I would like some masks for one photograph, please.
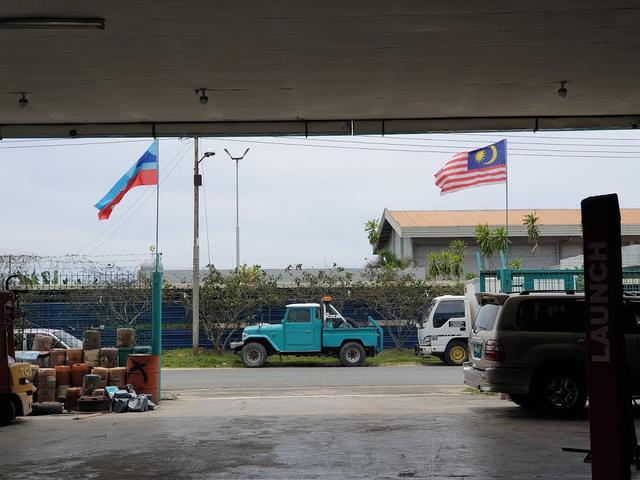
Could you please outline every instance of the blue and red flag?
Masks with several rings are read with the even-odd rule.
[[[495,183],[504,183],[507,179],[507,150],[506,139],[486,147],[471,151],[458,153],[439,171],[435,174],[436,184],[441,190],[441,195],[473,187]]]
[[[150,146],[140,158],[116,183],[109,191],[95,206],[99,211],[98,216],[99,220],[108,219],[113,209],[130,189],[137,186],[150,185],[158,185],[158,180],[159,162],[158,164],[159,148],[158,140],[154,140]]]

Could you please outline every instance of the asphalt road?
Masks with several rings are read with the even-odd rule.
[[[450,385],[463,386],[462,368],[439,365],[421,366],[371,367],[357,368],[331,367],[278,367],[254,369],[242,368],[192,369],[164,369],[162,375],[162,387],[164,391],[243,388],[251,387],[258,388],[302,388],[367,386],[411,386]]]

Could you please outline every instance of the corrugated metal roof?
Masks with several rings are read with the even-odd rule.
[[[491,226],[504,225],[505,219],[505,210],[441,210],[439,211],[386,211],[401,228],[412,227],[449,227],[472,226],[485,223]],[[509,210],[509,225],[522,225],[522,219],[524,215],[533,212],[540,218],[538,225],[579,225],[581,221],[581,213],[579,209],[542,209],[538,210]],[[626,225],[640,225],[640,209],[621,209],[621,224]]]

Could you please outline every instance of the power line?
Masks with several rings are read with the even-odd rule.
[[[640,138],[636,139],[628,138],[618,138],[596,137],[584,137],[580,135],[583,131],[576,131],[579,137],[571,136],[549,135],[551,133],[555,133],[550,131],[540,132],[533,132],[532,132],[520,134],[512,132],[506,134],[508,136],[516,138],[537,138],[550,139],[589,140],[612,141],[638,141]],[[496,135],[495,133],[479,132],[451,132],[451,134],[463,136],[471,136],[475,137]]]
[[[350,144],[383,145],[396,145],[404,147],[416,147],[421,148],[425,145],[416,144],[389,142],[371,142],[355,140],[319,139],[317,141],[335,143]],[[581,153],[574,150],[558,149],[535,149],[539,152],[566,152]],[[509,143],[509,151],[531,151],[531,148],[522,148],[512,147],[513,143]],[[640,150],[636,151],[611,152],[617,154],[640,154]],[[437,147],[457,149],[459,150],[459,146],[442,145],[444,146],[435,146]],[[526,144],[539,145],[536,143],[530,143],[524,142],[522,143],[516,143],[517,145]],[[577,145],[575,146],[590,147],[597,145]],[[479,143],[468,140],[462,140],[462,142],[471,142],[476,144]],[[592,152],[584,152],[587,153],[606,153],[604,152],[594,151]],[[612,145],[601,145],[604,147],[617,147]],[[623,148],[629,146],[619,146]],[[426,141],[431,141],[427,139],[423,139]],[[447,142],[451,142],[451,140],[446,140]],[[548,144],[539,144],[545,146]],[[562,144],[554,144],[557,145],[564,145]]]
[[[367,138],[377,138],[392,139],[392,142],[365,142],[354,140],[343,140],[315,138],[312,140],[320,142],[349,143],[379,145],[396,145],[421,148],[422,145],[399,143],[409,140],[423,142],[446,142],[453,145],[442,145],[441,148],[459,148],[459,143],[477,143],[476,140],[455,139],[451,138],[400,138],[396,135],[389,135],[382,137],[371,135],[362,135]],[[509,139],[529,139],[534,138],[542,140],[553,140],[560,139],[619,142],[640,142],[640,139],[594,137],[540,136],[505,134],[500,135],[487,133],[462,133],[452,132],[446,135],[457,136],[468,136],[476,138],[483,137],[490,137],[494,139],[499,136]],[[149,139],[116,140],[112,141],[84,142],[60,143],[33,145],[5,145],[8,143],[50,141],[50,139],[32,139],[11,141],[3,140],[0,144],[0,150],[7,149],[34,148],[46,148],[99,145],[135,143],[147,142]],[[595,147],[616,148],[622,148],[630,145],[558,143],[540,142],[524,142],[516,141],[517,145],[582,147],[586,148]],[[177,137],[169,137],[162,140],[181,140]],[[449,153],[440,151],[425,151],[427,153]],[[404,150],[377,149],[383,151],[402,151]],[[253,143],[267,143],[263,141],[252,140]],[[545,151],[564,151],[562,150],[550,149]],[[615,152],[619,153],[640,153],[640,152]],[[229,141],[239,141],[234,139],[225,139]],[[295,137],[285,137],[297,140]],[[286,138],[284,137],[271,137],[275,138]],[[516,150],[512,146],[510,150]],[[284,145],[288,143],[278,143]],[[360,149],[354,147],[351,149]]]
[[[560,139],[575,140],[625,142],[636,142],[640,141],[640,132],[638,132],[639,138],[599,137],[586,137],[581,135],[586,131],[575,131],[575,136],[554,135],[555,131],[536,131],[502,132],[498,131],[494,132],[460,132],[452,131],[450,132],[442,132],[421,134],[417,133],[377,135],[358,135],[362,137],[392,139],[402,136],[412,136],[411,140],[424,141],[449,141],[445,139],[428,138],[415,138],[415,135],[465,136],[477,138],[480,137],[493,137],[498,136],[510,138],[520,138],[527,139],[534,138],[544,140],[555,140]],[[36,148],[45,147],[87,145],[107,144],[112,143],[117,144],[122,143],[143,142],[148,141],[148,138],[142,139],[131,139],[80,143],[82,139],[69,143],[61,143],[46,145],[39,145],[35,146],[28,145],[22,146],[13,144],[38,142],[57,141],[58,139],[50,138],[16,139],[9,138],[5,139],[0,139],[0,148]],[[158,139],[165,140],[178,140],[182,141],[182,137],[158,137]],[[3,147],[2,144],[11,144],[12,146]],[[473,140],[456,140],[459,141],[471,142]],[[633,132],[633,130],[622,130],[625,132]],[[67,141],[65,137],[59,141]]]
[[[455,152],[444,150],[437,150],[390,148],[381,148],[359,147],[336,145],[321,145],[305,143],[296,143],[276,141],[264,141],[251,139],[249,140],[243,140],[228,138],[223,141],[243,143],[250,143],[272,145],[282,145],[300,147],[329,148],[338,149],[387,152],[419,153],[429,153],[446,154],[450,155]],[[581,155],[559,154],[542,154],[533,152],[531,153],[518,153],[517,156],[547,157],[556,158],[560,157],[565,158],[605,158],[609,159],[614,158],[621,153],[632,153],[635,155],[640,155],[640,152],[614,152],[610,155]],[[620,157],[632,159],[636,157],[628,156],[630,157]]]
[[[509,144],[523,145],[550,146],[583,147],[587,148],[594,147],[621,148],[633,147],[634,145],[593,144],[579,143],[569,143],[563,142],[559,143],[539,142],[527,142],[513,141],[509,135],[495,135],[492,139],[499,138],[506,138],[510,140]],[[453,139],[429,138],[414,138],[408,139],[389,136],[382,137],[378,136],[365,135],[366,138],[375,138],[392,139],[395,141],[387,144],[392,144],[409,146],[411,144],[399,143],[397,142],[412,140],[410,141],[432,142],[465,143],[470,143],[477,144],[478,140]],[[322,140],[325,141],[340,141],[344,142],[344,140],[332,140]],[[640,139],[626,139],[640,142]],[[381,142],[371,142],[375,144],[386,144]],[[525,137],[515,137],[518,138],[527,138]],[[488,141],[495,141],[493,140],[485,140]],[[365,142],[357,142],[361,143]],[[415,145],[419,146],[423,145]]]

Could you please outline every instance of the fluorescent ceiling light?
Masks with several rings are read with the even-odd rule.
[[[105,22],[104,18],[44,18],[38,17],[34,18],[24,17],[0,18],[0,28],[7,29],[105,29]]]

